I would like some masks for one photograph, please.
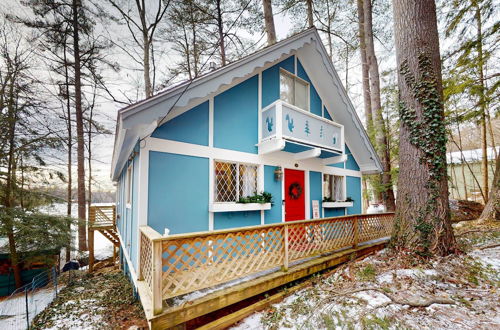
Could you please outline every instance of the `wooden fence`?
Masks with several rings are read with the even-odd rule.
[[[172,235],[164,237],[148,226],[141,226],[139,279],[146,282],[152,296],[154,315],[161,312],[162,300],[195,291],[278,267],[287,270],[290,263],[344,248],[355,247],[361,243],[388,236],[391,234],[394,213],[358,215],[279,223],[275,224],[206,232]]]
[[[116,205],[91,205],[89,209],[89,227],[115,227],[116,211]]]

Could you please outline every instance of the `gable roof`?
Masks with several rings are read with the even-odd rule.
[[[381,171],[381,163],[341,82],[322,42],[315,28],[311,28],[256,52],[237,61],[208,73],[193,80],[185,82],[165,90],[147,99],[128,106],[118,111],[116,130],[111,172],[112,179],[116,180],[133,149],[139,140],[150,135],[162,122],[168,113],[174,109],[187,106],[209,95],[214,95],[219,93],[228,86],[251,77],[271,64],[274,64],[294,53],[300,60],[303,66],[334,121],[343,125],[345,138],[354,157],[363,173],[376,173]]]

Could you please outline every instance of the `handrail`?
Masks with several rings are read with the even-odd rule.
[[[163,236],[156,231],[152,228],[147,226],[141,226],[141,230],[146,230],[148,227],[147,231],[151,240],[156,241],[165,241],[197,237],[204,237],[214,235],[239,232],[265,228],[285,226],[290,225],[314,223],[320,221],[348,219],[365,216],[394,215],[394,213],[390,212],[384,212],[386,213],[366,214],[361,214],[315,219],[302,220],[261,225],[250,226],[227,229],[223,229],[210,231],[195,232],[179,234],[174,234],[166,236]]]
[[[162,300],[209,287],[280,266],[286,271],[290,263],[348,247],[356,247],[360,243],[389,236],[392,229],[394,213],[382,213],[380,214],[352,215],[338,217],[288,222],[212,231],[172,235],[164,237],[152,228],[147,226],[140,226],[140,247],[139,280],[144,280],[149,288],[153,302],[153,311],[155,315],[162,311]]]

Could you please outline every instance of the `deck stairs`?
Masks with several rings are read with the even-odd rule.
[[[95,260],[94,257],[94,236],[96,230],[109,240],[113,245],[113,258],[116,259],[116,252],[120,245],[120,243],[116,227],[116,207],[113,203],[108,205],[91,205],[89,211],[88,225],[89,257],[89,272],[92,272]]]

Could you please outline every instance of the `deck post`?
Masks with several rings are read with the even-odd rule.
[[[152,240],[152,262],[151,260],[152,268],[152,287],[153,313],[155,316],[161,313],[163,309],[162,303],[163,299],[162,280],[162,240]]]
[[[357,247],[359,240],[359,229],[358,218],[356,215],[353,219],[353,248],[357,248]]]
[[[95,221],[95,215],[96,211],[94,206],[90,206],[89,210],[88,223],[88,234],[89,256],[89,261],[88,259],[89,265],[89,273],[93,272],[94,260],[94,229],[93,229]]]
[[[284,227],[284,262],[283,269],[284,271],[288,271],[289,263],[289,236],[288,225],[285,224]]]

